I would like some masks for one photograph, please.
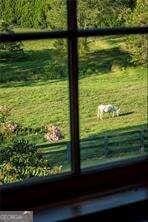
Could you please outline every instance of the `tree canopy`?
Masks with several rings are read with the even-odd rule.
[[[90,28],[130,26],[143,25],[145,24],[147,20],[146,16],[147,12],[147,7],[146,0],[82,0],[78,0],[78,24],[79,28],[85,29]],[[67,15],[66,0],[0,0],[0,18],[6,22],[20,28],[29,28],[54,30],[67,29]],[[143,40],[139,42],[139,40],[134,38],[134,42],[130,37],[126,43],[129,49],[133,49],[133,56],[139,49],[141,45]],[[63,41],[55,41],[55,45],[59,50],[65,48]],[[87,47],[87,38],[85,38],[81,41],[81,46],[83,45],[86,51]],[[140,58],[141,52],[138,53],[138,59]]]
[[[62,28],[60,29],[66,28],[66,19],[67,13],[66,4],[66,0],[7,0],[0,0],[0,15],[3,20],[21,27],[36,28],[44,28],[53,29]],[[125,21],[125,14],[128,10],[132,8],[133,4],[132,2],[136,2],[136,0],[94,0],[78,0],[78,23],[81,28],[94,27],[113,26],[117,26],[122,25]]]

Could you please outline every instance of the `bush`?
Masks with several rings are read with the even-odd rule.
[[[23,140],[16,140],[11,147],[1,149],[0,152],[0,183],[9,183],[18,181],[22,181],[28,178],[30,178],[36,176],[45,176],[54,174],[61,173],[61,166],[52,167],[52,169],[49,165],[48,162],[38,150],[36,146],[33,144],[29,144],[28,141],[21,139]]]
[[[51,61],[53,60],[49,61],[47,65],[45,66],[44,71],[45,79],[61,79],[67,77],[67,68],[66,64],[62,63],[63,62],[59,63],[58,61]]]
[[[47,125],[45,128],[46,132],[44,136],[45,138],[46,139],[50,142],[57,142],[63,138],[60,128],[56,126],[52,125]]]
[[[4,105],[5,106],[0,106],[0,133],[1,141],[7,140],[11,141],[14,137],[19,127],[17,126],[19,125],[11,121],[8,121],[8,119],[11,114],[11,109],[8,107]]]
[[[132,57],[132,61],[130,62],[133,62],[135,64],[145,64],[147,61],[147,54],[146,43],[147,39],[146,41],[146,36],[144,35],[140,35],[142,36],[129,36],[126,41],[127,45],[126,43],[125,49],[130,52]]]
[[[0,106],[0,123],[2,123],[6,122],[7,117],[9,117],[11,113],[11,109],[9,108],[5,105],[4,106]]]

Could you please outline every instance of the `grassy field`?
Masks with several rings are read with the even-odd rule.
[[[90,51],[86,54],[80,56],[80,70],[79,93],[80,115],[80,134],[81,138],[87,138],[104,133],[110,133],[125,130],[132,128],[144,128],[147,120],[147,96],[146,85],[147,71],[146,67],[133,65],[130,60],[130,54],[122,50],[122,44],[125,38],[102,38],[99,40],[94,38],[90,43]],[[69,118],[69,98],[68,85],[67,62],[67,57],[54,50],[53,42],[47,41],[29,42],[24,42],[25,57],[21,59],[0,59],[0,105],[6,105],[12,108],[10,119],[28,128],[35,129],[43,127],[49,123],[55,124],[59,126],[63,134],[65,140],[69,140],[69,127],[70,123]],[[97,119],[97,108],[98,104],[106,104],[110,103],[120,107],[121,111],[120,116],[113,118],[106,114],[103,121]],[[33,133],[29,132],[23,136],[31,141],[38,143],[42,143],[46,142],[42,133]]]

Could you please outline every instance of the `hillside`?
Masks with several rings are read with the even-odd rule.
[[[109,135],[113,133],[118,134],[119,132],[145,128],[147,120],[147,96],[146,85],[147,71],[145,66],[134,66],[130,60],[130,55],[121,49],[124,38],[102,38],[90,40],[90,49],[88,53],[80,55],[80,63],[79,72],[80,76],[79,85],[80,124],[80,137],[87,139],[105,134]],[[8,119],[21,125],[27,131],[17,135],[17,138],[25,138],[32,142],[39,144],[47,142],[44,137],[43,129],[48,124],[59,125],[63,135],[63,140],[70,140],[69,127],[70,123],[69,118],[69,99],[68,88],[67,61],[66,56],[63,56],[54,49],[52,42],[46,41],[38,41],[38,43],[32,41],[24,43],[25,59],[11,59],[9,60],[1,59],[0,66],[0,76],[1,80],[0,89],[0,105],[6,105],[12,109],[11,115]],[[112,118],[109,114],[105,114],[103,120],[97,119],[97,106],[100,104],[113,104],[121,108],[120,116]],[[52,163],[63,163],[61,153],[54,155],[49,155],[49,158]],[[92,164],[92,160],[88,158],[85,164],[87,165]],[[94,163],[98,162],[95,156]],[[91,153],[96,153],[93,149]]]
[[[123,127],[134,125],[142,124],[146,122],[146,68],[139,66],[125,66],[126,58],[124,54],[118,55],[116,44],[110,44],[104,40],[103,44],[100,46],[105,49],[99,49],[96,54],[92,51],[87,55],[80,58],[80,73],[83,72],[79,84],[80,108],[81,136],[85,137],[91,134],[99,133],[105,130],[117,129]],[[42,45],[40,42],[38,50],[36,44],[36,51],[34,49],[34,54],[37,51],[36,59],[34,56],[30,61],[0,61],[1,70],[0,77],[6,79],[6,83],[1,84],[0,91],[0,105],[9,105],[12,109],[12,113],[11,118],[25,126],[34,128],[43,126],[47,123],[54,123],[59,125],[64,133],[66,139],[68,136],[69,126],[68,85],[67,76],[65,79],[47,80],[42,81],[42,79],[36,80],[34,81],[31,76],[40,78],[40,71],[37,66],[40,68],[48,62],[48,51],[44,53],[43,48],[48,45],[48,41],[44,41]],[[99,121],[96,116],[98,104],[104,104],[109,103],[119,106],[121,110],[121,116],[117,118],[107,118],[107,114],[103,122]],[[114,61],[120,63],[120,65],[115,65],[114,71],[110,70],[110,66]],[[25,43],[26,50],[30,50],[30,47],[34,48],[33,43]],[[99,47],[100,42],[96,40],[97,47],[92,44],[94,52]],[[26,75],[30,75],[30,79],[25,81],[24,78]],[[37,74],[31,70],[36,68]],[[61,58],[56,58],[57,62]],[[22,77],[21,81],[17,80]],[[39,50],[41,57],[39,57]],[[64,66],[66,66],[66,60]],[[13,81],[8,81],[8,79]]]

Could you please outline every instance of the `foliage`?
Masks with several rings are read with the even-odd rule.
[[[54,60],[55,61],[51,60],[45,65],[44,70],[44,75],[45,77],[43,78],[48,79],[65,79],[63,78],[67,77],[67,68],[66,64],[62,63],[61,62],[57,60],[58,61]]]
[[[127,38],[123,47],[132,54],[132,61],[137,64],[142,64],[147,62],[147,36],[145,35],[132,35]],[[129,13],[126,18],[126,24],[129,26],[145,26],[148,20],[148,13],[147,15],[148,9],[148,5],[145,0],[137,0],[134,10]]]
[[[57,142],[63,138],[60,128],[54,125],[53,125],[49,124],[51,125],[46,125],[45,129],[46,131],[45,136],[44,134],[45,139],[46,139],[50,142]]]
[[[0,15],[5,21],[10,23],[21,27],[36,28],[47,28],[51,30],[60,29],[66,29],[67,23],[66,19],[67,15],[67,11],[66,0],[20,0],[0,0]],[[97,0],[78,0],[78,24],[80,28],[85,28],[92,27],[90,28],[100,27],[121,26],[125,21],[125,13],[134,8],[137,0],[103,0],[105,1]]]
[[[48,164],[48,162],[38,150],[36,146],[33,144],[29,144],[28,141],[22,140],[16,140],[18,141],[14,141],[13,145],[10,147],[1,149],[0,152],[0,183],[7,183],[19,181],[22,181],[28,178],[30,178],[36,176],[45,176],[54,174],[61,173],[61,166],[57,167],[53,167],[51,168]]]
[[[0,3],[0,18],[1,18],[8,23],[14,21],[15,19],[16,14],[15,11],[16,1],[12,0],[1,0]]]
[[[10,140],[14,137],[17,130],[17,124],[14,123],[10,121],[4,123],[0,123],[0,131],[1,137],[3,141],[6,140]]]
[[[105,1],[97,0],[82,0],[78,1],[78,24],[80,28],[91,28],[102,27],[100,28],[108,27],[121,26],[124,22],[124,16],[123,16],[126,11],[128,11],[129,6],[124,3],[126,2],[122,1],[118,2],[120,1],[104,0]]]
[[[0,7],[1,7],[0,14],[3,19],[8,22],[22,28],[26,27],[29,28],[38,28],[52,30],[60,30],[67,29],[67,11],[66,0],[27,0],[29,1],[23,0],[1,0]],[[102,0],[78,0],[78,26],[83,29],[101,27],[112,27],[124,25],[126,16],[130,11],[129,9],[133,8],[135,0]],[[80,51],[85,52],[89,50],[89,46],[87,38],[83,38],[80,42]],[[66,47],[64,40],[56,41],[55,39],[55,47],[62,52]]]
[[[18,42],[12,42],[0,43],[0,56],[8,58],[6,57],[15,57],[22,56],[23,54],[23,45],[21,41],[16,41]],[[7,33],[13,35],[14,33],[11,26],[10,26],[8,22],[6,22],[3,20],[1,20],[0,23],[0,32],[5,33]]]
[[[14,138],[16,134],[17,129],[18,131],[18,126],[17,124],[13,122],[8,120],[9,116],[10,118],[11,113],[11,109],[5,105],[4,106],[0,106],[0,133],[1,141],[8,141],[6,140],[12,141],[10,140],[14,139]]]
[[[5,105],[4,106],[0,106],[0,123],[5,123],[7,119],[10,115],[11,113],[11,109]]]
[[[102,0],[79,0],[78,3],[78,26],[82,29],[86,29],[91,28],[89,29],[96,28],[115,27],[119,27],[124,25],[126,21],[125,19],[125,15],[129,13],[131,5],[128,0],[127,1],[119,0],[106,0],[100,1]],[[84,38],[80,40],[81,44],[80,45],[80,49],[81,53],[89,51],[89,42],[87,38]]]
[[[147,6],[145,0],[92,0],[78,0],[78,26],[83,29],[101,27],[101,28],[108,27],[115,27],[127,25],[141,25],[146,23]],[[67,29],[67,13],[66,0],[20,0],[1,0],[0,5],[0,13],[1,17],[8,23],[20,27],[48,29],[48,30]],[[134,61],[140,60],[140,63],[145,60],[144,44],[142,43],[146,41],[144,36],[140,37],[131,36],[128,40],[126,46],[127,46],[127,50],[132,51]],[[85,52],[89,51],[89,43],[87,38],[82,38],[80,41],[80,52],[84,53]],[[55,40],[54,44],[58,51],[62,53],[66,48],[66,43],[62,40]],[[6,44],[9,51],[15,50],[16,51],[23,47],[19,42],[16,43]]]

